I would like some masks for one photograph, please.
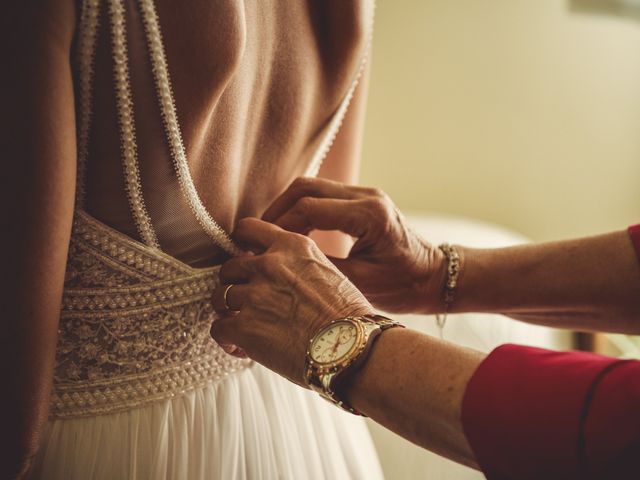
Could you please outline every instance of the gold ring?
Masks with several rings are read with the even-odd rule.
[[[235,284],[230,284],[226,286],[224,290],[223,297],[224,306],[226,310],[227,311],[231,313],[238,313],[239,311],[240,310],[235,310],[230,307],[228,303],[228,293],[231,288],[235,286]]]

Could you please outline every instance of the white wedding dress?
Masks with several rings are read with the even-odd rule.
[[[83,1],[78,36],[79,106],[77,203],[63,297],[50,418],[31,478],[70,480],[165,479],[374,479],[383,477],[364,421],[348,414],[252,362],[226,355],[208,335],[214,315],[209,301],[217,281],[217,267],[194,268],[160,250],[154,226],[148,214],[142,192],[129,80],[123,0],[106,0],[110,18],[121,149],[128,200],[142,243],[100,222],[84,209],[85,177],[92,112],[92,61],[100,22],[101,0]],[[215,243],[232,255],[237,248],[204,208],[190,176],[180,132],[154,0],[139,0],[165,132],[180,189],[194,217]],[[337,132],[357,82],[355,78],[306,171],[314,175]]]

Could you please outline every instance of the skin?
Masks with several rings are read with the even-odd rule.
[[[339,104],[360,61],[368,27],[370,2],[251,2],[194,0],[188,10],[175,1],[156,0],[191,174],[207,208],[221,225],[231,231],[238,217],[261,214],[297,175],[301,174],[327,122]],[[54,364],[56,340],[73,211],[76,180],[76,101],[74,50],[79,0],[39,0],[13,3],[0,14],[0,59],[9,67],[0,78],[1,105],[0,151],[5,160],[0,191],[2,259],[0,301],[0,365],[4,392],[0,400],[0,478],[26,477],[46,425]],[[102,28],[95,60],[94,116],[89,159],[87,211],[117,230],[137,237],[123,191],[108,34]],[[149,175],[170,167],[135,2],[128,0],[130,69],[136,116],[146,119],[136,124],[143,184]],[[355,181],[360,152],[367,79],[366,72],[319,175],[347,182]],[[344,253],[345,235],[329,234],[319,241],[329,252]],[[218,264],[226,257],[204,236],[207,252],[204,264]],[[168,247],[167,252],[187,262],[197,257],[192,250],[177,252]],[[160,188],[144,193],[147,201],[162,199],[168,192]],[[265,79],[265,64],[272,65]]]
[[[320,328],[333,320],[350,315],[374,312],[373,306],[389,312],[441,313],[447,261],[438,249],[412,232],[391,200],[380,190],[349,186],[321,179],[298,179],[270,206],[262,219],[241,220],[234,235],[253,253],[225,262],[220,273],[223,283],[234,284],[227,296],[228,306],[240,312],[230,316],[219,288],[214,297],[214,307],[224,316],[211,326],[214,339],[239,345],[248,356],[295,382],[304,385],[302,374],[308,342]],[[450,311],[503,313],[532,323],[583,330],[640,333],[640,270],[629,235],[624,231],[590,238],[488,250],[457,247],[463,261],[455,301]],[[406,329],[389,329],[379,337],[363,367],[351,374],[342,394],[351,405],[383,425],[415,443],[458,462],[477,468],[474,455],[465,437],[460,418],[466,385],[486,355]],[[357,239],[347,258],[326,258],[304,234],[316,229],[344,231]]]
[[[348,89],[362,59],[369,28],[372,0],[282,1],[193,0],[186,9],[181,1],[154,0],[161,25],[179,121],[193,181],[205,207],[226,231],[232,231],[238,219],[248,216],[259,216],[296,177],[302,175],[329,122]],[[127,0],[131,83],[136,115],[145,121],[136,122],[138,153],[146,203],[164,251],[192,265],[209,266],[227,259],[200,228],[181,196],[167,149],[141,21],[133,0]],[[91,139],[87,211],[110,226],[137,239],[137,234],[122,186],[120,148],[113,94],[113,78],[108,21],[105,15],[96,53],[95,118]],[[366,74],[334,145],[324,163],[320,176],[346,182],[356,181],[366,92]],[[170,220],[178,214],[196,235],[185,243],[198,246],[185,249],[180,230]]]
[[[0,478],[15,478],[27,471],[38,446],[38,439],[46,420],[66,259],[73,213],[76,156],[74,98],[69,53],[73,36],[74,9],[71,2],[51,1],[17,3],[0,15],[0,55],[3,65],[11,65],[0,78],[0,93],[3,109],[0,118],[0,150],[4,161],[0,192],[1,226],[0,250],[2,257],[0,301],[1,320],[0,335],[0,377],[3,383],[0,403]]]

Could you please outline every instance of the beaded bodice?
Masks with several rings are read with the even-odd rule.
[[[68,418],[118,412],[184,393],[246,368],[251,362],[226,355],[211,338],[209,332],[215,317],[210,300],[217,281],[217,267],[194,268],[162,252],[145,205],[138,162],[133,105],[129,77],[125,12],[122,0],[83,0],[80,18],[78,41],[79,107],[78,143],[78,180],[75,216],[70,246],[58,336],[51,417]],[[100,19],[101,1],[107,3],[113,60],[114,87],[120,136],[123,174],[130,209],[142,243],[105,225],[84,211],[86,166],[92,115],[92,65]],[[191,178],[182,139],[158,20],[153,0],[138,0],[167,142],[182,193],[192,213],[211,240],[230,255],[238,254],[239,249],[203,206]],[[366,55],[358,72],[331,122],[327,133],[307,168],[307,174],[315,175],[340,126],[365,63]]]
[[[248,361],[227,355],[211,339],[209,332],[214,316],[210,301],[217,277],[217,268],[195,269],[107,227],[83,212],[78,212],[74,222],[60,323],[51,414],[55,417],[73,417],[119,411],[178,394],[224,377],[249,365]]]

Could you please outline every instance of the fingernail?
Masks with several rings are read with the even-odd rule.
[[[234,345],[230,344],[220,344],[220,346],[226,353],[231,354],[236,351],[238,347]]]
[[[248,358],[248,356],[244,350],[238,347],[236,347],[235,351],[232,353],[230,354],[232,355],[239,358],[244,359]]]

